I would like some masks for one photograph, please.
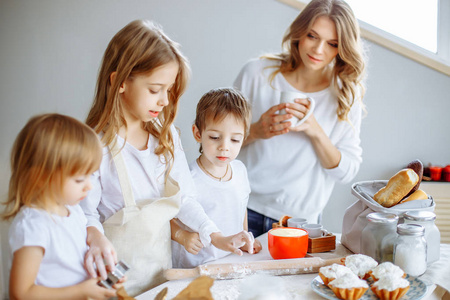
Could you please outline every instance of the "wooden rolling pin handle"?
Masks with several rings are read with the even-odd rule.
[[[198,267],[190,269],[168,269],[164,271],[164,277],[168,280],[174,280],[191,278],[195,278],[200,276],[200,272]]]
[[[164,271],[164,275],[167,280],[174,280],[191,278],[195,278],[204,275],[217,279],[227,279],[240,278],[247,275],[259,272],[266,273],[270,273],[276,275],[288,275],[318,272],[318,268],[336,263],[342,264],[341,258],[329,259],[324,260],[318,257],[310,257],[312,258],[290,259],[280,260],[258,261],[239,263],[209,264],[201,265],[192,269],[169,269]]]

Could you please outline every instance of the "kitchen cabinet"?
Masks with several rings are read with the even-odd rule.
[[[436,214],[436,226],[438,227],[441,234],[441,243],[445,243],[450,244],[450,183],[446,182],[428,182],[422,181],[420,188],[426,192],[427,194],[432,196],[436,204],[435,212]]]

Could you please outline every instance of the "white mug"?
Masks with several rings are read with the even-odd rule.
[[[310,106],[308,111],[306,115],[300,120],[296,117],[294,116],[290,119],[283,121],[285,122],[290,121],[291,123],[291,127],[295,127],[300,125],[306,121],[309,118],[313,111],[315,107],[315,101],[311,98],[306,95],[306,94],[299,92],[287,91],[283,91],[282,93],[281,91],[280,103],[294,103],[295,98],[296,99],[306,99],[310,102]],[[280,114],[286,114],[286,113],[285,109],[281,109],[283,110],[280,110]]]
[[[307,223],[309,224],[303,224],[302,227],[304,229],[308,232],[308,236],[311,238],[315,238],[323,236],[322,235],[322,230],[323,226],[320,224],[313,224]]]
[[[301,218],[289,218],[287,221],[288,228],[289,227],[298,228],[302,228],[302,225],[307,223],[307,219]]]

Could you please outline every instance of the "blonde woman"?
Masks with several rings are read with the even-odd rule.
[[[270,229],[272,222],[276,222],[283,214],[306,218],[313,223],[320,222],[321,213],[327,203],[336,182],[346,183],[352,180],[357,173],[361,163],[360,130],[363,107],[362,100],[364,92],[363,81],[365,65],[357,20],[348,4],[341,0],[313,0],[303,10],[290,26],[282,40],[283,52],[279,54],[269,55],[250,61],[243,67],[234,84],[249,100],[252,106],[253,118],[249,136],[239,157],[247,166],[252,191],[249,200],[249,229],[256,236]],[[310,117],[302,124],[298,126],[285,121],[294,116],[301,120],[310,108],[310,102],[306,99],[296,99],[294,103],[280,104],[280,95],[282,91],[300,92],[315,100],[315,108]],[[281,109],[286,109],[286,114],[279,114]]]
[[[209,219],[196,199],[195,188],[177,130],[173,124],[177,112],[179,99],[187,87],[189,76],[189,65],[176,43],[169,39],[160,28],[151,22],[138,20],[128,24],[113,37],[106,50],[99,73],[95,98],[86,123],[99,134],[104,145],[103,158],[99,169],[92,177],[93,188],[82,206],[88,219],[87,240],[90,247],[85,264],[91,275],[96,276],[95,264],[102,277],[106,277],[104,259],[112,270],[118,258],[127,262],[131,268],[127,273],[126,290],[132,297],[163,282],[163,271],[171,266],[171,236],[191,253],[197,253],[204,246],[211,244],[222,250],[242,254],[239,248],[243,242],[252,242],[249,234],[244,231],[228,237],[222,235],[215,224]],[[173,218],[177,218],[195,232],[182,234],[175,222],[170,223]]]

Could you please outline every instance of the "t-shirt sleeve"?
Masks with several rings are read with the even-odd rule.
[[[49,247],[50,237],[48,230],[49,227],[48,222],[51,222],[50,216],[47,217],[38,212],[32,210],[28,210],[24,215],[18,215],[19,220],[13,223],[9,231],[9,242],[11,249],[11,254],[23,247],[28,246],[34,246],[41,247],[45,250]]]

